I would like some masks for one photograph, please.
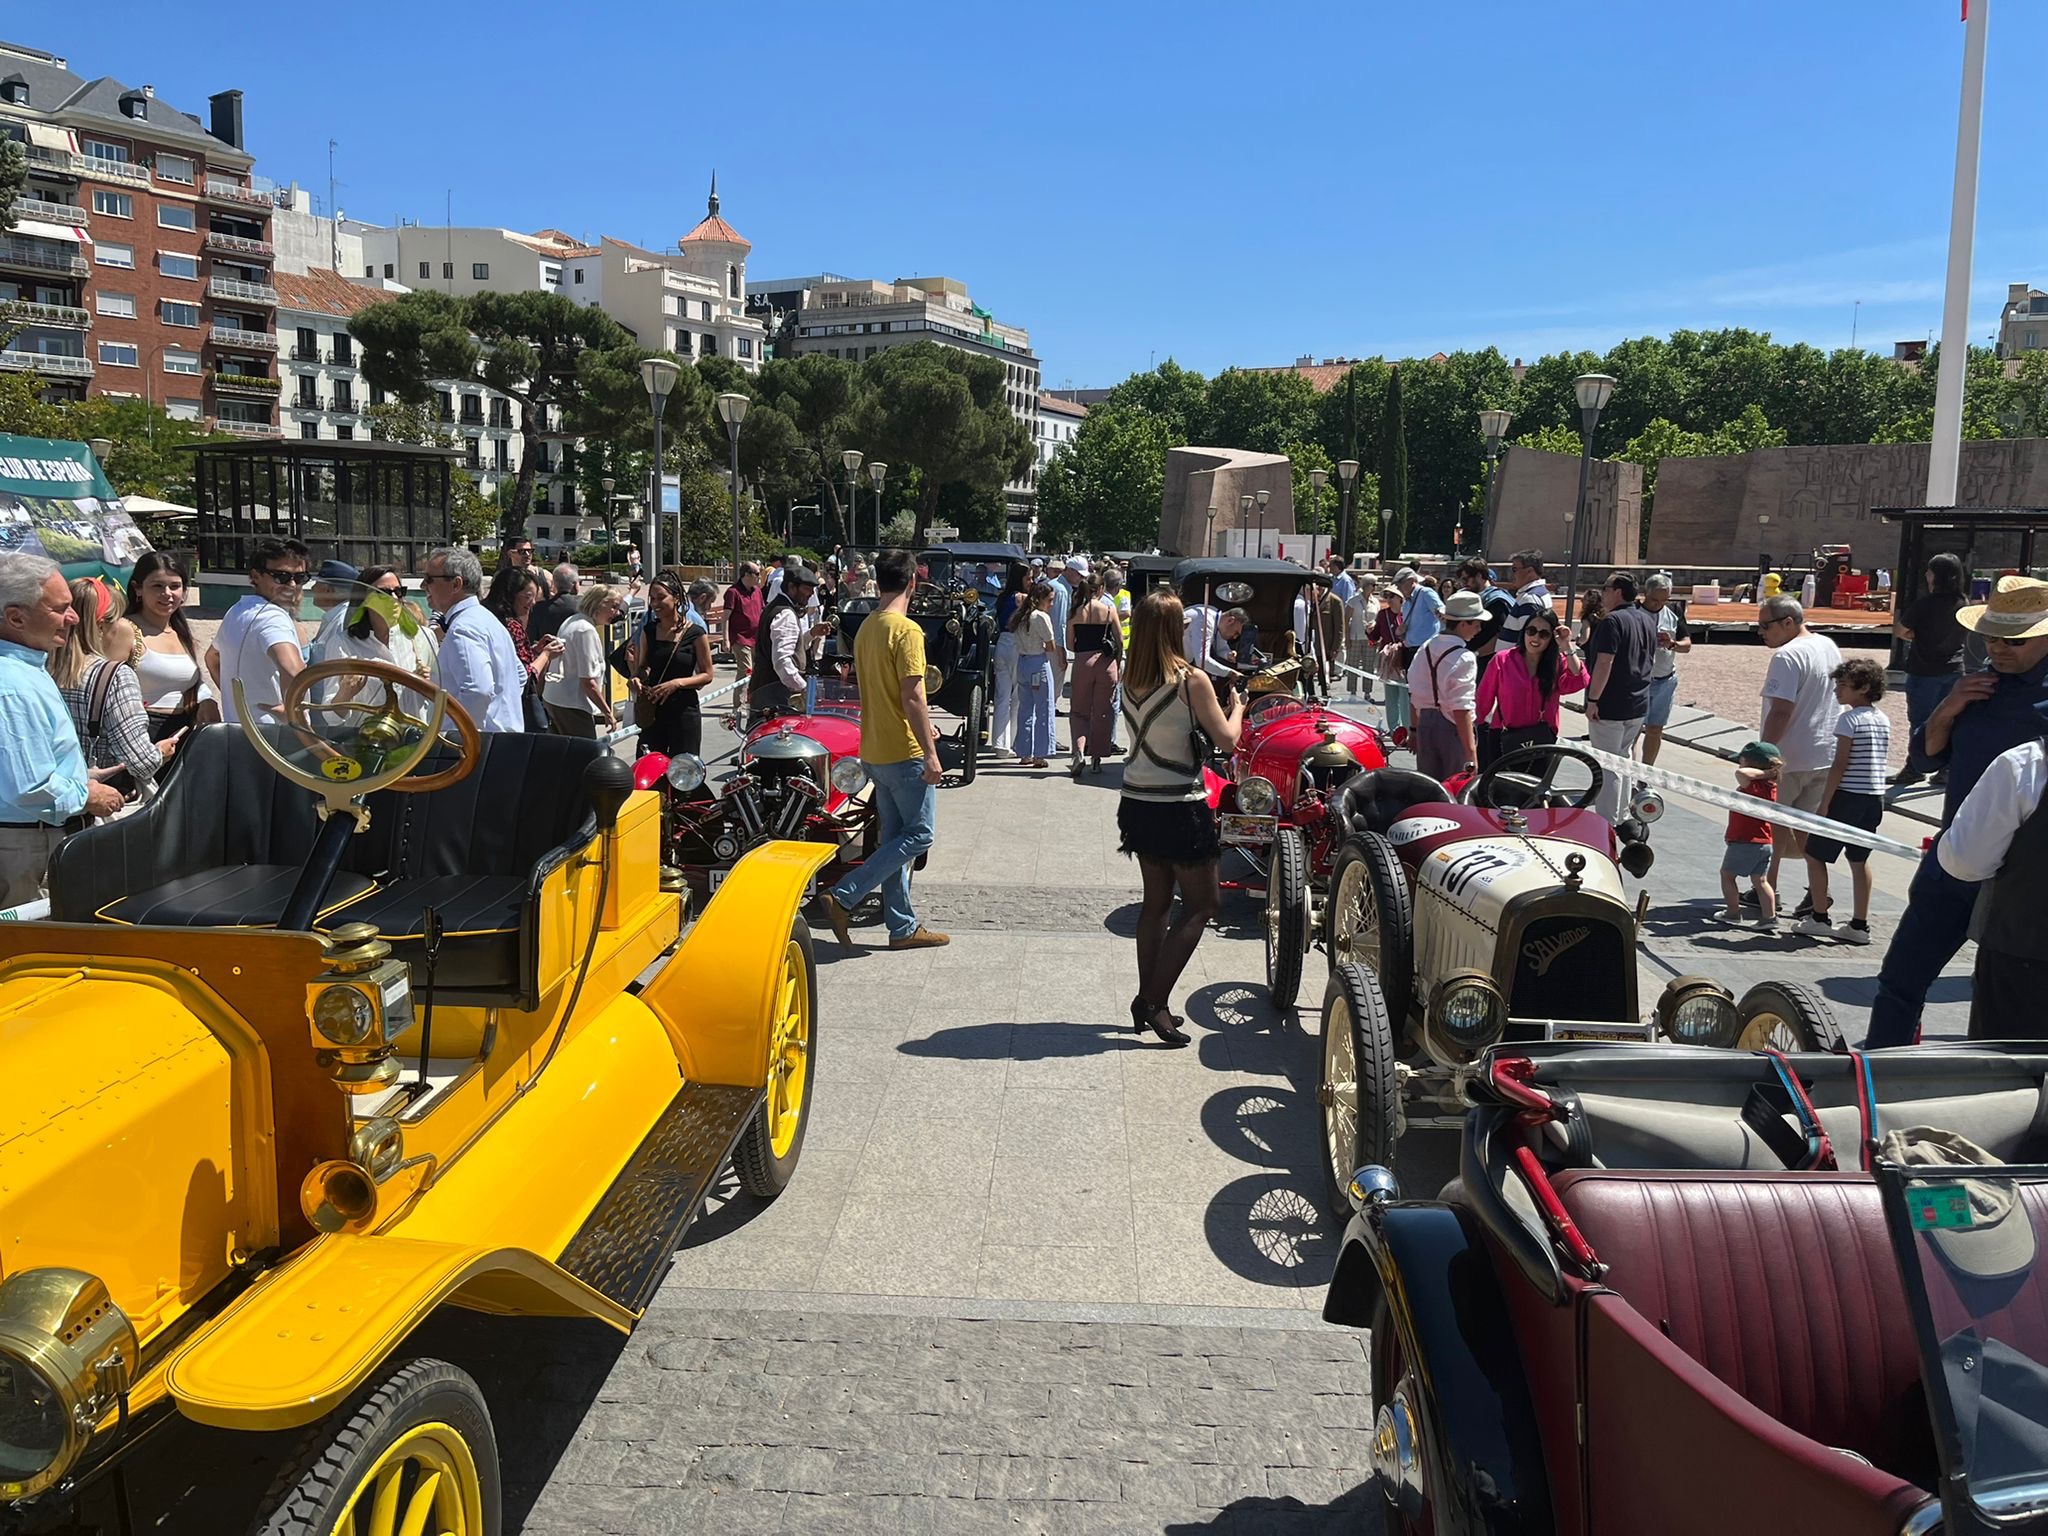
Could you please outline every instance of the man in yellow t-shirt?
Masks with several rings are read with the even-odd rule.
[[[842,945],[851,945],[850,914],[870,893],[880,889],[891,950],[936,947],[950,943],[947,935],[924,928],[910,905],[909,874],[913,861],[930,848],[935,837],[935,787],[942,777],[936,737],[925,693],[925,649],[922,629],[906,615],[916,578],[915,558],[907,551],[888,550],[877,559],[875,576],[880,605],[861,624],[854,647],[856,677],[862,704],[861,760],[870,777],[880,839],[874,853],[847,873],[822,899],[835,936]]]

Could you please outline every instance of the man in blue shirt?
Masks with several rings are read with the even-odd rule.
[[[525,729],[524,702],[527,674],[507,629],[476,597],[484,584],[478,557],[464,549],[438,549],[428,555],[422,574],[423,593],[445,629],[437,656],[441,685],[465,709],[481,732],[519,732]]]
[[[1418,573],[1412,568],[1403,566],[1396,574],[1395,583],[1402,595],[1405,620],[1402,663],[1404,674],[1418,652],[1442,630],[1444,605],[1441,596],[1434,590],[1422,584]]]
[[[90,779],[74,725],[46,665],[79,620],[59,568],[47,558],[24,554],[0,555],[0,907],[12,908],[43,897],[50,854],[65,834],[83,827],[87,815],[108,815],[121,808],[123,797],[113,786]]]
[[[1908,763],[1918,769],[1947,768],[1944,827],[2000,754],[2048,734],[2048,582],[2017,576],[2002,576],[1988,603],[1958,609],[1956,622],[1987,639],[1991,671],[1963,676],[1913,736]],[[1911,1044],[1918,1038],[1925,999],[1934,981],[1966,940],[1980,885],[1950,876],[1940,863],[1938,843],[1923,856],[1910,887],[1908,905],[1882,963],[1866,1046],[1873,1048]]]

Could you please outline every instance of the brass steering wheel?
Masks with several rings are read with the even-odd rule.
[[[297,740],[288,757],[268,738],[252,716],[238,678],[234,681],[242,730],[263,759],[282,776],[322,797],[331,809],[339,809],[382,788],[401,793],[425,793],[455,784],[472,772],[481,755],[481,736],[467,711],[451,696],[429,680],[389,663],[354,658],[321,662],[292,677],[276,716]],[[343,679],[381,684],[384,693],[377,702],[348,697],[319,701],[311,692],[322,684]],[[456,727],[455,762],[433,774],[415,775],[410,772],[439,743],[444,720]],[[427,707],[424,717],[404,712],[398,700],[401,691],[420,695]],[[366,717],[343,734],[335,731],[332,720],[345,714]]]

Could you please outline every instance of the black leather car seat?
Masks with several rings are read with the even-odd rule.
[[[1346,826],[1351,833],[1371,832],[1385,837],[1393,821],[1401,814],[1420,805],[1448,803],[1454,798],[1437,779],[1417,771],[1385,767],[1360,772],[1346,782],[1340,798],[1340,810]]]
[[[539,992],[539,891],[547,875],[590,842],[596,823],[580,783],[585,766],[603,749],[594,741],[520,733],[483,736],[480,762],[464,781],[424,795],[380,791],[369,798],[370,827],[353,838],[316,927],[373,922],[423,981],[425,913],[430,906],[440,917],[444,939],[434,973],[437,998],[455,1004],[536,1006]],[[60,844],[51,869],[52,916],[60,920],[184,926],[274,926],[318,832],[314,797],[271,771],[237,729],[218,725],[193,734],[163,795],[134,815],[87,829]]]

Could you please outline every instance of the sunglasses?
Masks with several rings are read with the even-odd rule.
[[[304,569],[290,570],[281,570],[265,568],[260,573],[271,580],[286,585],[303,585],[309,578],[309,573]]]
[[[1547,641],[1553,637],[1555,632],[1554,628],[1531,626],[1525,631],[1527,635]]]
[[[1985,639],[1989,645],[2013,649],[2020,649],[2030,644],[2033,640],[2043,638],[2039,636],[2012,638],[1990,635],[1986,635]]]

